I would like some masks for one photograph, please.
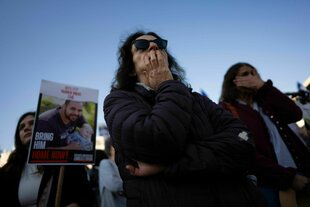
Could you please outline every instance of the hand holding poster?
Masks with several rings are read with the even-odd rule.
[[[28,160],[29,163],[44,164],[60,164],[64,165],[69,164],[89,164],[94,163],[94,158],[96,131],[97,110],[98,94],[98,90],[52,82],[50,81],[42,80],[40,90],[37,112]]]

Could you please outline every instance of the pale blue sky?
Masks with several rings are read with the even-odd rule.
[[[264,80],[272,79],[276,87],[283,91],[296,91],[296,81],[303,82],[310,74],[310,0],[211,0],[159,0],[155,1],[137,0],[90,0],[0,0],[0,65],[1,73],[0,92],[1,96],[0,119],[0,149],[12,149],[15,126],[20,115],[26,111],[35,110],[37,106],[40,84],[42,79],[73,85],[97,89],[99,90],[98,110],[98,124],[104,123],[102,108],[102,103],[110,88],[110,84],[117,66],[117,51],[120,41],[136,29],[153,30],[168,40],[168,49],[176,58],[179,63],[186,69],[188,81],[196,91],[205,90],[211,99],[217,103],[224,74],[230,65],[240,61],[248,62],[256,67]]]

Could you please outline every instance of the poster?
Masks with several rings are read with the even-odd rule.
[[[28,164],[56,165],[80,165],[93,164],[95,157],[96,130],[97,124],[98,90],[78,86],[74,86],[45,80],[41,81],[40,92],[34,126],[28,158]]]

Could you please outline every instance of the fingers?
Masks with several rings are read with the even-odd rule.
[[[249,88],[256,89],[256,90],[260,88],[264,85],[265,82],[259,77],[261,76],[255,75],[253,76],[251,75],[247,76],[236,76],[234,80],[235,85],[238,87],[244,87]]]
[[[235,82],[236,86],[241,87],[246,87],[251,88],[255,86],[257,81],[257,77],[250,75],[248,76],[236,76],[234,80],[234,84]]]
[[[247,80],[240,76],[236,76],[234,80],[233,81],[237,87],[246,86],[247,84]]]
[[[159,50],[152,50],[150,51],[144,55],[143,59],[145,67],[145,71],[144,69],[143,74],[145,80],[144,83],[145,83],[150,87],[155,90],[157,89],[161,82],[168,80],[172,80],[173,78],[168,66],[168,61],[166,52]]]
[[[157,68],[158,66],[158,58],[156,52],[156,50],[152,50],[149,52],[150,60],[150,64],[152,68]]]
[[[149,53],[145,55],[144,58],[145,70],[146,68],[145,72],[149,73],[150,71],[155,69],[156,67],[156,65],[157,61],[156,56],[153,55],[152,57]]]
[[[146,69],[149,70],[157,69],[158,67],[158,60],[156,54],[157,53],[153,50],[152,49],[149,53],[145,54],[144,58],[144,62],[146,66]]]
[[[139,173],[138,169],[140,168],[137,168],[131,165],[126,165],[125,169],[126,167],[126,169],[129,173],[130,174],[133,176],[139,176],[139,175],[138,171]]]
[[[126,165],[125,167],[128,172],[132,175],[133,175],[134,171],[134,167],[131,165]]]
[[[153,70],[151,69],[158,71],[156,72],[161,72],[167,70],[169,70],[168,64],[168,60],[166,52],[159,50],[151,50],[150,52],[145,55],[144,60],[146,66],[148,70]]]
[[[167,54],[166,52],[160,50],[156,50],[156,56],[158,60],[158,63],[159,69],[164,70],[162,71],[169,70],[169,68]]]

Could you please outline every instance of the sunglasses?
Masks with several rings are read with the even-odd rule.
[[[163,39],[145,40],[147,39],[137,39],[132,42],[138,50],[145,50],[149,48],[150,42],[154,42],[158,47],[160,49],[166,49],[168,41]]]

